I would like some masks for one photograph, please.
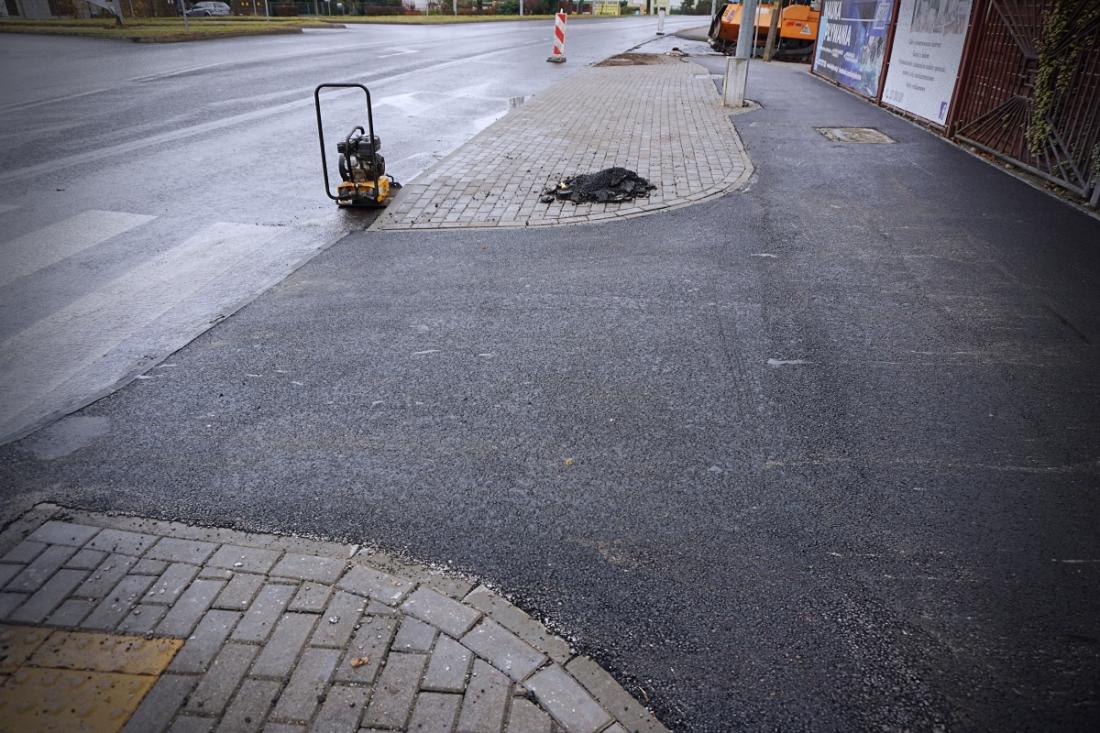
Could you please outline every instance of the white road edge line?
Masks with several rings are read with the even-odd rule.
[[[150,221],[156,217],[138,214],[97,210],[89,210],[3,243],[0,247],[0,287],[52,265]]]

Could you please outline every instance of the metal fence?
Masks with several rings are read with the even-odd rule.
[[[986,0],[976,3],[974,24],[960,71],[960,81],[949,130],[955,137],[1056,183],[1088,199],[1098,185],[1100,158],[1100,3],[1095,0]]]

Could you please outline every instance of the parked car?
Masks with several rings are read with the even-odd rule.
[[[210,1],[204,1],[196,3],[186,12],[187,17],[200,17],[227,16],[231,15],[231,8],[226,2]]]

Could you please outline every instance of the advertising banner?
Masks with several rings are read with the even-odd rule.
[[[951,99],[956,82],[972,5],[972,0],[900,0],[899,15],[883,97],[884,102],[940,125],[945,124]]]
[[[817,74],[869,97],[876,97],[883,64],[889,24],[895,0],[825,0],[820,24],[813,69]]]

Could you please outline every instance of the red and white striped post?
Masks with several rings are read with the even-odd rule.
[[[563,63],[567,60],[564,54],[565,40],[565,30],[567,15],[564,11],[559,11],[556,15],[553,50],[552,54],[547,60],[548,62],[559,63]]]

